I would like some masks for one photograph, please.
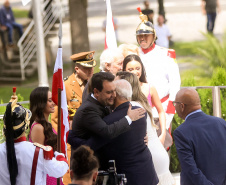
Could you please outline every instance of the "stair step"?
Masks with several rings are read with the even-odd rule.
[[[4,80],[8,79],[8,81],[16,79],[21,79],[21,75],[20,56],[20,51],[16,44],[15,46],[11,47],[7,47],[5,51],[6,58],[3,54],[2,56],[2,60],[4,57],[4,61],[0,62],[0,67],[1,65],[0,72],[0,80]],[[57,11],[53,14],[57,13],[56,14],[50,25],[45,30],[49,31],[46,36],[45,43],[45,44],[48,49],[51,45],[51,43],[49,40],[50,37],[54,37],[58,34],[59,26],[59,19],[56,17],[60,16],[58,15],[59,11]],[[28,59],[24,57],[24,61],[28,61],[28,63],[24,70],[25,72],[25,76],[28,77],[34,75],[34,74],[37,70],[37,58],[35,54],[34,57],[29,58],[29,62],[28,60]],[[26,43],[33,42],[32,38],[35,36],[29,37],[29,35],[25,36]],[[27,26],[30,21],[30,19],[25,19],[23,20],[21,19],[22,24]],[[28,27],[32,29],[27,32],[27,33],[32,35],[34,30],[34,27]],[[17,33],[16,37],[14,37],[15,41],[17,40],[18,42],[17,37],[19,36]],[[50,57],[47,59],[52,60],[52,58]],[[27,47],[24,49],[32,49]],[[34,54],[32,51],[30,55]],[[26,53],[26,50],[22,52]],[[49,55],[51,56],[52,53]],[[64,10],[66,6],[65,5]],[[69,17],[68,15],[67,18]],[[64,18],[63,21],[65,20]],[[53,23],[53,28],[52,26]]]
[[[31,77],[33,74],[34,76],[35,70],[36,72],[37,68],[32,68],[30,69],[26,69],[25,72],[25,76],[27,77]]]
[[[4,69],[6,70],[2,71],[2,76],[7,77],[16,77],[21,76],[21,70],[19,69]]]
[[[0,77],[0,81],[11,82],[19,82],[24,81],[19,77]]]
[[[2,76],[5,77],[21,77],[21,69],[9,69],[2,71]],[[25,72],[25,76],[29,77],[33,75],[36,70],[36,68],[29,68],[31,69],[26,69]]]
[[[20,61],[20,56],[18,55],[14,55],[10,58],[9,62],[12,63],[19,63]]]
[[[11,61],[4,61],[2,62],[3,64],[2,68],[6,69],[5,70],[9,69],[13,69],[17,68],[15,69],[20,69],[20,60],[15,58],[16,59],[12,59],[16,61],[9,60]],[[33,58],[28,64],[26,67],[27,68],[33,68],[31,67],[37,68],[37,65],[36,58]]]

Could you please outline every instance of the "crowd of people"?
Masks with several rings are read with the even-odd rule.
[[[124,174],[128,185],[174,185],[175,181],[169,169],[169,157],[168,152],[173,141],[171,134],[172,120],[175,113],[185,120],[173,133],[181,168],[181,185],[198,185],[215,184],[224,185],[226,181],[226,160],[225,156],[226,140],[226,122],[222,119],[207,115],[202,112],[198,93],[192,88],[180,88],[180,76],[174,50],[169,49],[158,46],[156,29],[145,14],[140,14],[141,21],[136,30],[138,46],[130,44],[123,44],[115,49],[105,49],[100,56],[100,72],[93,74],[96,63],[94,56],[94,51],[83,52],[72,55],[71,59],[75,64],[73,73],[64,80],[68,108],[70,129],[68,139],[67,160],[64,154],[56,152],[57,140],[57,106],[53,103],[51,91],[48,87],[37,87],[30,93],[30,110],[26,109],[17,103],[16,97],[7,105],[4,117],[4,133],[7,141],[0,145],[0,164],[1,168],[0,179],[0,184],[8,185],[23,184],[57,184],[57,178],[61,178],[60,184],[68,184],[87,185],[98,184],[98,170],[108,171],[110,161],[114,160],[118,174]],[[104,176],[102,184],[115,184],[110,181],[110,176]],[[26,139],[25,132],[29,126],[30,131]],[[48,119],[51,113],[51,120]]]

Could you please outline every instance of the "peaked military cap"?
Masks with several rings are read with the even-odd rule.
[[[96,62],[93,57],[93,56],[95,52],[96,51],[89,51],[87,52],[83,52],[75,54],[70,57],[73,62],[78,63],[83,66],[86,67],[94,67],[96,66]]]

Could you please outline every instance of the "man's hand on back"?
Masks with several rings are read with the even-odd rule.
[[[127,114],[133,122],[134,121],[135,121],[145,116],[146,111],[142,108],[133,109],[132,111],[132,107],[130,103],[127,113]]]

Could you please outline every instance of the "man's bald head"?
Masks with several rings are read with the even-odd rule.
[[[184,118],[190,113],[196,110],[201,109],[201,107],[199,95],[195,89],[193,88],[182,88],[182,89],[178,91],[177,96],[176,94],[175,102],[178,102],[175,107],[178,114],[182,119],[186,119]]]
[[[200,100],[199,95],[195,89],[193,88],[181,88],[183,89],[179,90],[176,96],[178,98],[184,103],[187,104],[196,105],[200,105]]]

